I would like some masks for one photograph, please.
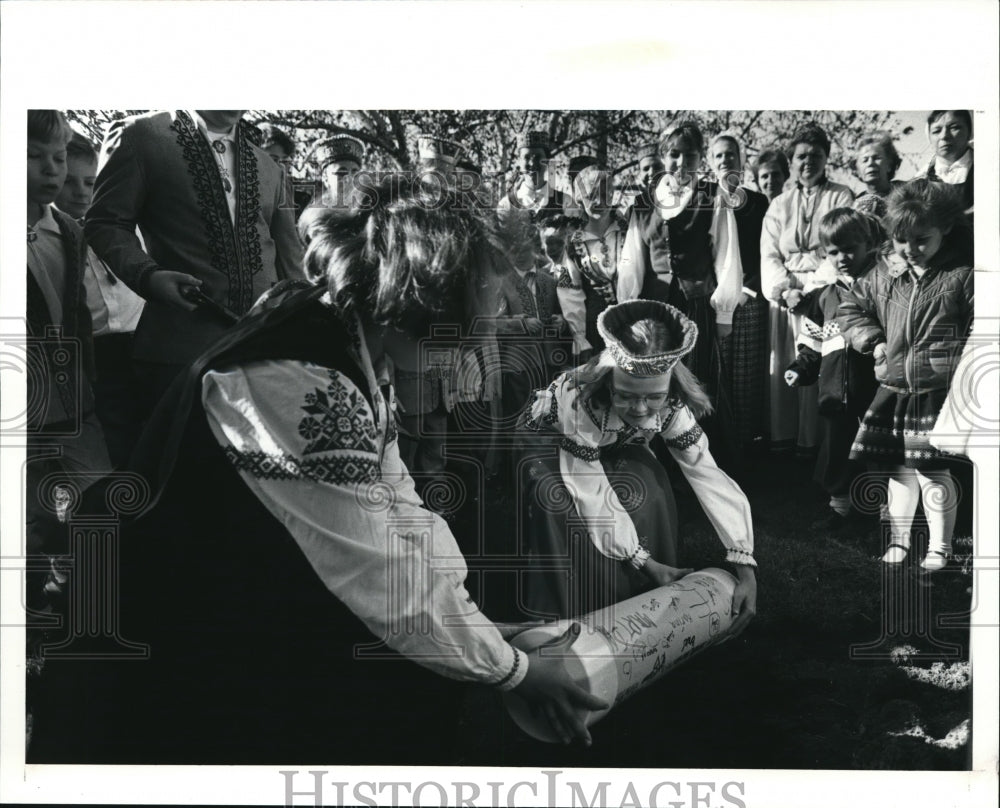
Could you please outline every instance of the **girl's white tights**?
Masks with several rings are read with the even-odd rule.
[[[953,478],[947,470],[930,471],[922,472],[901,466],[893,471],[888,483],[888,511],[891,530],[889,543],[900,546],[889,547],[882,561],[889,563],[900,563],[905,559],[911,544],[912,523],[918,503],[922,500],[929,531],[928,555],[923,562],[924,569],[939,569],[945,565],[947,555],[951,554],[953,533],[957,508],[957,491]]]

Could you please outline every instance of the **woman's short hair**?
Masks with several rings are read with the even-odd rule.
[[[97,151],[91,141],[80,133],[74,131],[66,147],[68,157],[83,158],[95,163],[98,157]]]
[[[887,240],[887,234],[881,223],[873,216],[849,207],[840,207],[830,211],[820,220],[819,236],[822,246],[853,244],[865,243],[874,248],[880,248]]]
[[[693,121],[682,121],[664,132],[659,141],[659,149],[661,156],[667,150],[672,142],[679,140],[683,142],[700,154],[704,154],[704,137],[697,123]]]
[[[795,150],[798,145],[803,144],[820,148],[828,158],[831,150],[831,143],[825,131],[818,125],[812,122],[808,122],[799,128],[795,133],[790,144],[788,154],[793,155]]]
[[[773,164],[778,165],[787,179],[790,175],[790,168],[788,159],[785,153],[778,148],[766,150],[760,153],[754,161],[752,167],[753,176],[756,183],[759,178],[759,171],[762,166]]]
[[[64,144],[68,143],[73,133],[63,113],[57,110],[29,110],[27,114],[27,139],[45,143],[57,142],[61,140]]]
[[[934,227],[947,232],[955,225],[964,221],[963,216],[965,208],[959,187],[920,178],[896,187],[887,198],[887,210],[883,223],[888,234],[893,240],[906,241],[914,231]]]
[[[309,224],[309,243],[305,259],[307,276],[327,283],[332,299],[341,310],[353,312],[368,322],[390,325],[417,335],[424,333],[432,322],[467,323],[478,314],[495,313],[496,282],[507,266],[495,213],[463,204],[460,196],[405,175],[392,175],[367,195],[363,204],[347,211],[330,208],[318,210]]]
[[[965,123],[971,136],[973,132],[973,121],[971,112],[968,110],[934,110],[929,113],[926,121],[928,129],[932,125],[941,117],[948,112],[960,119]]]
[[[878,131],[864,134],[859,140],[856,149],[857,155],[860,155],[861,150],[868,146],[876,146],[882,150],[886,157],[889,163],[889,170],[888,179],[893,179],[897,171],[902,164],[902,160],[897,151],[894,145],[892,137],[889,133]]]

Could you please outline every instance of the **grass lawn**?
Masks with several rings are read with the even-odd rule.
[[[812,461],[765,454],[742,479],[754,512],[758,564],[758,616],[742,636],[704,652],[621,705],[593,728],[594,744],[588,749],[539,743],[523,735],[504,714],[497,695],[478,689],[467,694],[461,764],[500,766],[869,769],[961,770],[968,767],[971,748],[971,693],[967,628],[936,625],[944,615],[968,612],[972,577],[962,566],[929,577],[916,573],[916,562],[897,574],[887,574],[879,560],[883,545],[877,516],[851,530],[832,534],[809,528],[823,512],[825,498],[811,481]],[[718,566],[722,549],[698,505],[681,506],[684,566]],[[959,535],[955,551],[969,553],[972,541]],[[902,604],[895,619],[886,603]],[[506,507],[501,495],[494,506]]]

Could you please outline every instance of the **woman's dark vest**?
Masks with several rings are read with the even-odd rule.
[[[294,291],[277,306],[249,315],[177,380],[153,416],[131,463],[150,483],[153,506],[121,531],[121,627],[125,639],[150,644],[150,660],[112,663],[91,684],[105,696],[100,723],[68,728],[63,714],[61,734],[79,734],[69,753],[76,762],[139,763],[274,763],[307,760],[331,762],[446,762],[449,716],[440,706],[447,693],[454,699],[454,685],[390,651],[325,587],[288,531],[255,496],[229,462],[209,428],[200,398],[202,376],[208,370],[261,359],[305,360],[341,372],[369,397],[368,383],[346,349],[355,339],[335,312],[318,300],[323,290]],[[416,716],[445,733],[438,749],[425,741],[411,744],[405,731]],[[356,656],[363,645],[375,650],[377,658]]]

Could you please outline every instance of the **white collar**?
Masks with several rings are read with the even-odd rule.
[[[43,205],[43,211],[41,216],[34,226],[28,226],[32,231],[39,232],[43,230],[59,234],[60,230],[53,214],[53,205]]]
[[[192,118],[199,130],[211,142],[217,140],[225,140],[234,141],[235,135],[236,123],[225,133],[217,133],[209,130],[205,121],[195,110],[185,110]]]
[[[935,156],[934,167],[935,172],[940,179],[954,183],[959,183],[964,182],[973,163],[973,151],[970,146],[961,157],[953,162],[949,165],[945,165],[941,158]]]

